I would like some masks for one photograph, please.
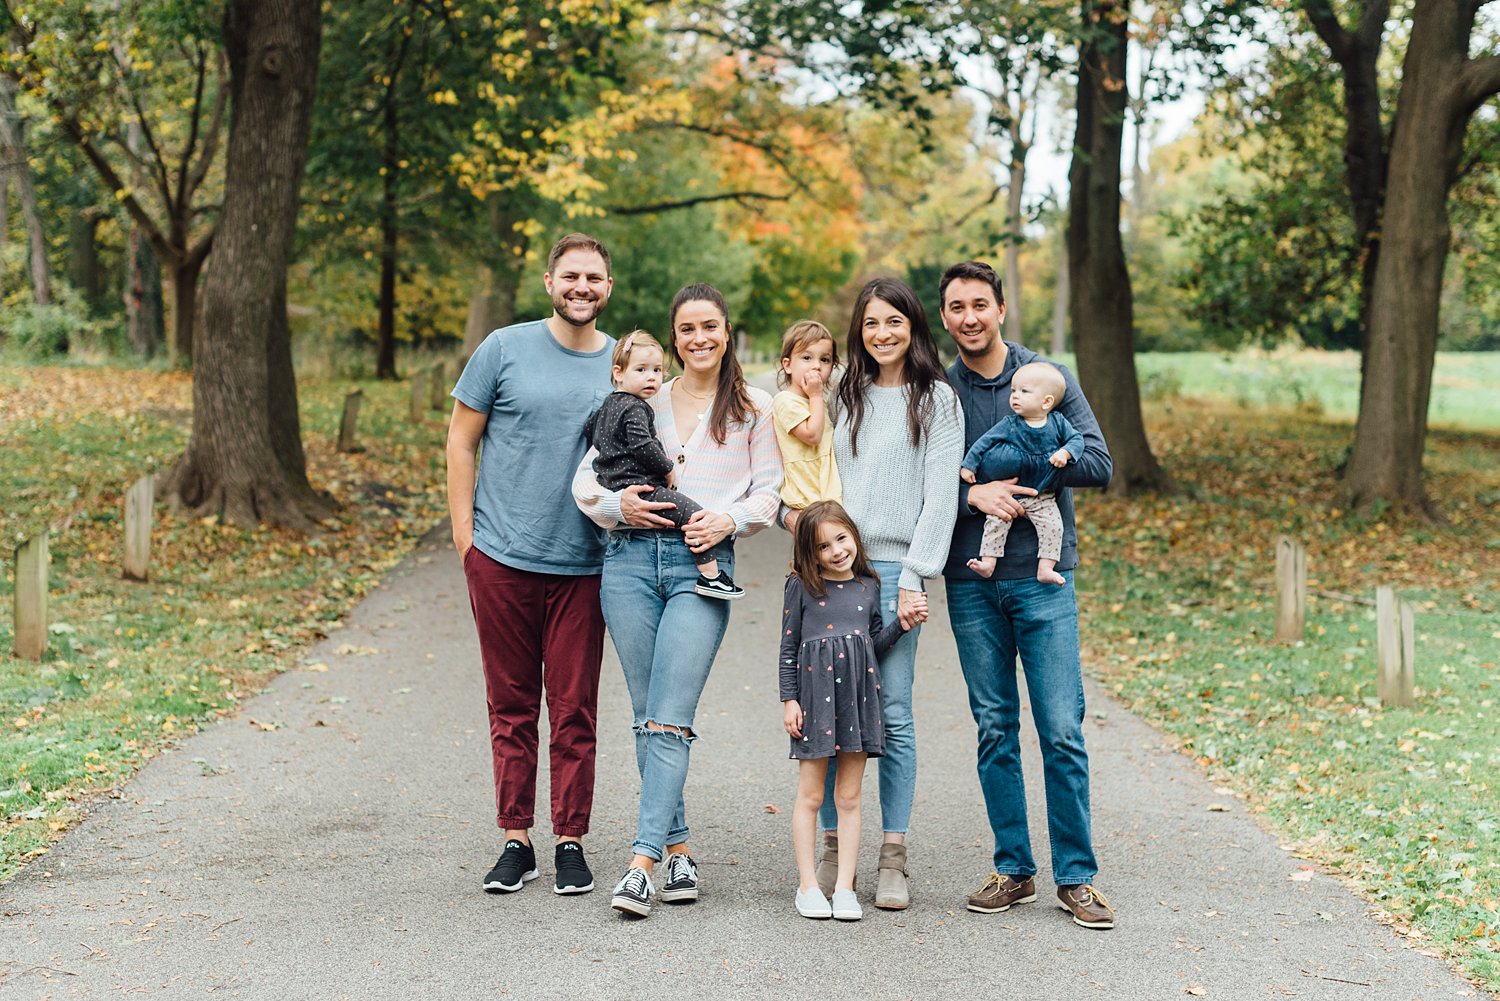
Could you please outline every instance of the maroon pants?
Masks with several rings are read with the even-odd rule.
[[[603,649],[604,625],[600,604],[600,575],[562,576],[517,570],[497,562],[474,547],[465,557],[464,566],[481,650],[488,705],[498,825],[502,829],[527,829],[534,825],[540,705],[545,689],[549,719],[550,774],[553,833],[559,836],[582,836],[588,832],[594,785],[598,686]]]

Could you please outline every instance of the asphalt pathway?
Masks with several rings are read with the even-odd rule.
[[[159,758],[45,856],[0,889],[0,999],[158,995],[269,998],[950,998],[954,997],[1428,999],[1475,995],[1467,983],[1372,921],[1362,901],[1292,856],[1151,729],[1091,685],[1088,725],[1101,888],[1119,909],[1116,931],[1084,931],[1053,905],[1034,732],[1024,733],[1041,899],[994,916],[968,913],[962,903],[986,875],[991,848],[975,777],[974,736],[939,583],[919,651],[915,703],[920,760],[911,854],[914,906],[893,914],[872,909],[878,817],[872,774],[867,781],[861,924],[809,921],[795,915],[789,815],[795,782],[776,698],[776,627],[788,537],[771,531],[741,544],[737,579],[746,584],[703,698],[687,801],[705,886],[699,904],[658,907],[647,921],[627,921],[608,908],[608,890],[628,859],[637,789],[625,686],[611,648],[603,667],[596,809],[587,849],[600,889],[577,898],[553,895],[549,829],[535,831],[543,877],[513,895],[485,895],[478,884],[498,853],[478,652],[459,563],[438,529],[327,639],[240,711]]]

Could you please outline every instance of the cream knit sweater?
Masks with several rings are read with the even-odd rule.
[[[933,387],[932,408],[918,446],[913,448],[907,421],[906,387],[868,387],[856,455],[851,447],[847,414],[837,413],[834,429],[834,453],[843,488],[844,505],[858,526],[869,559],[902,563],[899,587],[909,590],[922,590],[922,580],[940,575],[946,560],[956,518],[960,467],[964,454],[964,427],[955,392],[944,382]]]

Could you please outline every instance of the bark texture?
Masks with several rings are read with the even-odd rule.
[[[495,238],[494,251],[489,260],[481,267],[469,308],[462,354],[466,360],[492,331],[515,322],[516,306],[529,237],[523,232],[515,229],[515,224],[525,218],[519,206],[511,201],[512,195],[502,201],[500,196],[491,195],[489,203],[490,229]]]
[[[1381,230],[1382,247],[1370,293],[1370,316],[1362,392],[1354,443],[1342,486],[1346,501],[1357,508],[1382,503],[1432,517],[1436,513],[1423,487],[1422,464],[1439,318],[1442,278],[1451,236],[1447,202],[1460,165],[1468,122],[1477,107],[1500,89],[1500,57],[1475,60],[1466,58],[1477,6],[1467,0],[1419,0],[1415,3],[1392,136]]]
[[[1145,434],[1134,354],[1132,293],[1120,231],[1123,130],[1127,106],[1126,67],[1128,8],[1122,1],[1085,2],[1082,11],[1075,146],[1069,175],[1070,201],[1066,237],[1069,274],[1070,317],[1080,381],[1097,416],[1115,464],[1109,491],[1120,493],[1170,489],[1171,481],[1153,454]]]
[[[24,123],[15,102],[18,85],[9,76],[0,76],[0,163],[4,163],[0,179],[14,185],[26,229],[29,251],[30,274],[34,301],[39,305],[49,305],[52,301],[50,275],[46,253],[46,238],[28,159]]]
[[[215,259],[203,289],[200,333],[195,362],[193,431],[188,447],[168,476],[162,491],[199,515],[216,515],[231,524],[248,525],[264,522],[308,531],[333,508],[308,485],[300,434],[285,288],[311,120],[321,28],[319,0],[231,0],[225,12],[224,37],[229,58],[232,109],[224,203],[216,238]]]
[[[125,299],[127,322],[127,339],[131,346],[144,357],[154,357],[165,344],[165,316],[160,263],[146,236],[138,226],[131,226],[127,246],[127,285],[125,291]]]

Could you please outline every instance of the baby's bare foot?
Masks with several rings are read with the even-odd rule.
[[[1037,581],[1045,583],[1049,583],[1061,586],[1067,583],[1066,578],[1051,568],[1047,569],[1039,569],[1037,576]]]
[[[996,567],[997,557],[981,557],[974,559],[970,559],[967,563],[968,568],[980,576],[987,579],[991,577]]]

